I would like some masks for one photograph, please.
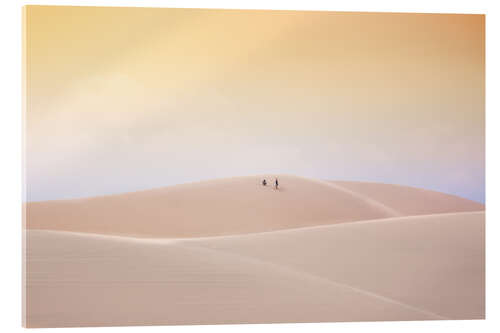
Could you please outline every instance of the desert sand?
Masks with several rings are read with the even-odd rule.
[[[345,182],[328,182],[281,174],[279,180],[281,185],[277,192],[271,186],[263,187],[260,182],[264,176],[241,177],[207,181],[123,194],[72,200],[59,200],[27,203],[27,228],[142,237],[168,238],[175,237],[197,237],[241,234],[346,222],[401,216],[483,210],[484,206],[476,202],[437,192],[393,185],[361,183]],[[268,180],[275,179],[267,175]]]
[[[263,176],[229,178],[124,194],[82,199],[27,203],[26,258],[26,327],[244,323],[409,320],[463,319],[484,319],[484,205],[451,195],[403,186],[371,183],[321,181],[280,174],[280,191],[259,184]]]

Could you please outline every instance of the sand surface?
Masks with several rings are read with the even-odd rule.
[[[27,227],[31,229],[41,229],[143,237],[192,237],[240,234],[337,223],[410,215],[483,210],[484,206],[475,202],[446,194],[407,187],[381,184],[367,184],[363,187],[354,182],[328,182],[287,175],[278,177],[281,185],[277,192],[270,186],[264,187],[260,184],[262,177],[241,177],[207,181],[123,194],[73,200],[59,200],[27,203]]]
[[[281,191],[260,187],[259,177],[232,178],[98,198],[28,203],[26,295],[27,299],[25,325],[31,327],[292,322],[463,319],[484,319],[484,206],[468,200],[440,193],[395,185],[349,182],[326,182],[291,176],[280,176]]]

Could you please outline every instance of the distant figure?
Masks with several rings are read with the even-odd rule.
[[[275,189],[278,189],[278,180],[276,177],[275,182]]]
[[[262,184],[264,186],[268,185],[267,184],[267,183],[266,179],[263,179]]]

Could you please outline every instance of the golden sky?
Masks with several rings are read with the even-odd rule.
[[[289,173],[315,178],[375,181],[411,185],[455,194],[480,201],[484,199],[484,15],[411,14],[230,10],[28,6],[26,10],[28,102],[26,122],[26,149],[28,200],[67,198],[121,192],[220,177],[266,173]]]

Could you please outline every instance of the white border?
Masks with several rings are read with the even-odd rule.
[[[21,6],[25,4],[122,6],[151,7],[218,8],[320,10],[350,11],[475,13],[486,14],[487,62],[487,118],[487,171],[486,175],[487,239],[487,319],[480,321],[449,321],[298,324],[199,326],[80,328],[80,332],[154,331],[193,332],[246,332],[264,329],[280,332],[297,332],[305,330],[316,332],[382,332],[441,332],[445,331],[458,332],[500,332],[499,295],[500,274],[498,266],[500,218],[498,206],[500,158],[497,145],[500,141],[498,94],[500,90],[498,78],[500,53],[499,48],[500,14],[496,1],[422,0],[417,1],[377,0],[324,1],[308,0],[297,1],[257,0],[237,1],[223,0],[198,1],[110,0],[88,1],[32,1],[4,0],[1,5],[1,45],[0,60],[1,86],[0,95],[2,100],[0,112],[0,262],[0,327],[11,332],[22,331],[21,324],[21,49]],[[44,332],[62,332],[68,329],[43,329]]]

